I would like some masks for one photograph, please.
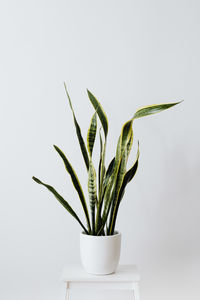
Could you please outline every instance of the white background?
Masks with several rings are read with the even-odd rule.
[[[112,157],[122,124],[130,118],[138,107],[150,104],[186,100],[178,106],[157,115],[137,120],[134,125],[135,147],[139,138],[141,152],[139,169],[134,181],[128,186],[120,210],[117,227],[123,235],[121,263],[134,263],[139,266],[142,278],[141,285],[141,300],[200,300],[200,228],[199,224],[200,208],[199,199],[200,165],[199,116],[200,102],[200,40],[200,2],[193,0],[111,1],[67,0],[63,1],[39,0],[1,0],[0,5],[0,146],[0,194],[0,300],[54,300],[63,299],[63,284],[59,281],[62,265],[71,262],[79,263],[79,226],[58,202],[42,187],[31,180],[32,174],[56,187],[66,198],[83,218],[80,204],[69,177],[52,145],[56,144],[64,150],[77,172],[82,183],[86,188],[86,172],[75,134],[71,113],[62,82],[66,81],[80,125],[85,137],[93,110],[87,97],[86,88],[90,89],[102,104],[108,116],[110,127],[107,154],[107,164]],[[134,160],[135,150],[130,159]]]

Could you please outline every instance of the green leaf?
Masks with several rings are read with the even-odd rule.
[[[114,192],[113,194],[114,186],[115,173],[115,168],[114,168],[112,173],[110,177],[108,179],[107,185],[106,185],[104,193],[104,207],[102,217],[102,223],[100,229],[99,231],[98,229],[98,234],[99,234],[105,225],[108,218],[109,213],[111,206],[112,203],[114,199]]]
[[[91,158],[92,156],[93,148],[95,140],[97,127],[97,121],[96,112],[95,112],[91,120],[90,126],[88,131],[87,138],[87,143],[88,151]]]
[[[44,183],[37,178],[33,176],[32,179],[39,184],[40,184],[46,187],[55,197],[69,213],[76,219],[81,226],[85,232],[85,233],[89,234],[87,230],[80,220],[76,213],[75,212],[65,199],[51,186],[47,184]]]
[[[98,189],[99,187],[98,194],[98,198],[99,200],[97,204],[97,211],[96,218],[95,231],[98,232],[98,230],[101,225],[102,220],[101,217],[101,211],[103,203],[103,193],[105,174],[106,170],[105,165],[105,157],[106,139],[104,144],[102,139],[101,132],[101,127],[99,131],[100,143],[100,157],[98,171]]]
[[[103,185],[104,185],[104,189],[106,187],[109,179],[113,172],[115,163],[115,156],[111,161],[106,172],[106,173]]]
[[[101,132],[100,135],[100,154],[99,171],[99,191],[97,208],[96,225],[96,230],[97,232],[101,222],[101,211],[103,203],[103,184],[105,176],[105,170],[106,172],[105,165],[105,157],[107,140],[105,136],[105,138],[104,144],[102,141]]]
[[[101,105],[92,93],[88,90],[87,89],[88,96],[94,108],[98,115],[104,130],[105,137],[107,137],[108,129],[108,122],[107,117]]]
[[[109,228],[109,234],[113,234],[115,229],[116,220],[120,203],[125,192],[126,185],[132,180],[136,173],[138,167],[139,153],[139,142],[138,144],[138,149],[136,159],[132,167],[123,175],[122,179],[122,183],[120,187],[121,188],[117,190],[117,195],[115,204],[114,209],[111,215],[112,217]]]
[[[138,142],[138,147],[137,156],[135,161],[131,168],[127,171],[123,179],[123,182],[121,188],[119,192],[119,203],[118,203],[119,205],[121,201],[125,191],[126,185],[132,180],[136,173],[138,168],[139,156],[139,144]]]
[[[137,156],[135,161],[133,165],[126,173],[124,177],[123,183],[121,189],[125,189],[126,185],[132,180],[136,173],[138,167],[139,155],[140,155],[139,148],[139,141],[138,143],[138,147]]]
[[[127,144],[127,160],[128,158],[132,148],[133,140],[133,130],[131,127],[131,135],[129,140]]]
[[[119,191],[121,187],[126,170],[127,156],[127,149],[125,149],[121,158],[120,165],[117,174],[117,179],[113,189],[113,198],[111,211],[110,215],[110,219],[109,226],[108,225],[109,231],[108,229],[109,234],[113,234],[114,233],[113,224],[114,219],[115,211],[117,205],[118,199]]]
[[[95,228],[96,232],[99,230],[99,226],[101,225],[101,211],[103,203],[103,186],[105,175],[106,170],[105,165],[105,158],[106,150],[107,138],[105,135],[105,140],[103,144],[103,142],[101,134],[101,127],[99,131],[100,143],[100,153],[99,168],[98,172],[99,176],[99,182],[98,180],[99,186],[99,194],[98,198],[99,200],[97,204],[97,211]]]
[[[107,140],[105,138],[104,144],[103,142],[101,134],[101,127],[99,132],[100,142],[100,153],[99,170],[98,172],[99,176],[99,202],[103,201],[102,200],[102,193],[103,185],[105,174],[105,156]]]
[[[98,181],[99,195],[100,193],[101,177],[101,171],[102,157],[103,147],[103,143],[101,133],[102,126],[99,131],[100,145],[100,157],[98,169]]]
[[[78,194],[84,211],[88,226],[89,231],[91,230],[89,216],[87,206],[84,195],[82,188],[75,171],[74,170],[72,166],[69,162],[65,155],[58,147],[54,145],[55,150],[56,150],[62,159],[64,163],[66,169],[69,174],[70,174],[72,182]]]
[[[87,151],[84,140],[83,139],[80,127],[75,116],[75,115],[71,101],[69,94],[67,90],[66,84],[64,83],[65,90],[68,98],[70,107],[72,111],[74,122],[76,130],[76,132],[78,139],[80,147],[84,160],[87,170],[89,169],[89,160]]]
[[[114,209],[114,203],[116,200],[116,188],[118,184],[119,180],[118,178],[118,174],[120,167],[122,158],[126,149],[127,152],[127,147],[131,148],[130,147],[132,142],[131,141],[133,133],[132,131],[132,127],[133,119],[131,119],[123,125],[120,137],[119,136],[117,147],[115,158],[114,168],[110,177],[109,178],[103,194],[104,204],[104,208],[102,218],[103,226],[106,223],[112,203],[111,215],[110,213],[110,218],[112,218],[112,212]],[[126,163],[126,160],[123,162]],[[99,229],[98,232],[100,232]],[[102,224],[101,227],[102,229]]]
[[[99,195],[99,202],[103,201],[102,200],[103,184],[105,176],[105,160],[106,144],[106,140],[105,143],[104,142],[103,147],[100,160],[101,160],[100,171],[100,180]]]
[[[100,235],[105,225],[108,218],[108,217],[110,210],[111,204],[113,200],[114,196],[114,194],[109,191],[108,195],[111,197],[106,197],[105,195],[105,201],[103,213],[101,222],[100,226],[97,231],[97,235]],[[109,186],[109,190],[111,190],[111,186]]]
[[[123,125],[121,135],[121,155],[122,155],[124,151],[127,146],[128,142],[130,144],[131,142],[130,141],[132,137],[133,133],[132,127],[133,121],[133,119],[132,119],[128,121]]]
[[[117,192],[122,181],[122,175],[125,171],[127,159],[128,151],[129,151],[132,144],[133,135],[132,128],[132,120],[130,120],[123,125],[121,134],[118,140],[118,143],[115,157],[111,162],[109,166],[107,172],[107,176],[110,172],[110,176],[108,176],[108,180],[106,184],[104,196],[104,208],[102,218],[102,223],[100,228],[98,231],[98,235],[100,234],[102,230],[106,223],[110,210],[111,209],[110,217],[110,223],[112,219],[112,214],[114,210],[114,203],[116,202],[116,198]],[[124,150],[122,152],[122,143],[123,145]],[[112,206],[112,210],[111,208],[111,204]],[[123,173],[122,172],[123,169]]]
[[[153,114],[160,112],[176,105],[182,102],[181,100],[180,102],[172,103],[167,103],[155,105],[151,105],[143,107],[137,110],[133,117],[134,119],[139,118]]]
[[[95,169],[93,165],[91,158],[90,160],[88,176],[88,189],[90,205],[91,212],[92,226],[92,233],[94,236],[95,232],[95,207],[97,200],[97,195],[96,178],[96,174]]]

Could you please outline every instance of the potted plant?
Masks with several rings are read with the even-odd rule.
[[[94,108],[94,113],[91,120],[87,135],[87,148],[82,135],[81,130],[74,112],[69,94],[65,85],[66,92],[72,113],[78,139],[88,175],[88,203],[86,200],[82,188],[75,171],[67,158],[60,148],[54,145],[54,148],[62,159],[65,167],[70,176],[81,203],[86,219],[86,224],[82,222],[69,203],[51,186],[34,177],[34,181],[46,187],[64,207],[78,222],[82,228],[80,236],[80,248],[82,263],[87,272],[95,274],[109,274],[115,272],[119,261],[121,244],[121,234],[116,229],[116,222],[120,204],[124,195],[125,189],[128,183],[132,180],[136,173],[138,167],[139,153],[139,142],[136,158],[129,170],[126,169],[128,159],[133,143],[133,131],[132,126],[134,121],[139,118],[160,112],[173,106],[181,102],[152,105],[138,109],[131,119],[123,125],[118,141],[115,155],[108,166],[105,165],[105,159],[108,130],[108,122],[107,117],[100,103],[88,89],[87,91],[89,99]],[[95,169],[92,157],[94,144],[96,139],[97,127],[97,118],[99,118],[102,127],[99,129],[100,143],[100,154],[98,172]],[[103,137],[101,133],[101,128],[103,129]],[[88,207],[90,207],[90,214]]]

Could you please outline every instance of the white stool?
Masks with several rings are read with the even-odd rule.
[[[122,265],[118,267],[116,273],[108,275],[92,275],[85,272],[81,266],[73,265],[69,265],[64,268],[61,279],[66,283],[66,300],[69,300],[69,294],[70,290],[75,289],[84,289],[107,290],[126,290],[132,291],[133,299],[135,300],[139,300],[139,283],[140,277],[136,266],[132,265]]]

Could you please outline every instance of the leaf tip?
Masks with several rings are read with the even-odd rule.
[[[91,95],[93,94],[88,90],[90,89],[86,89],[89,97]]]
[[[40,184],[41,182],[39,179],[33,176],[32,175],[32,179],[36,182]]]

